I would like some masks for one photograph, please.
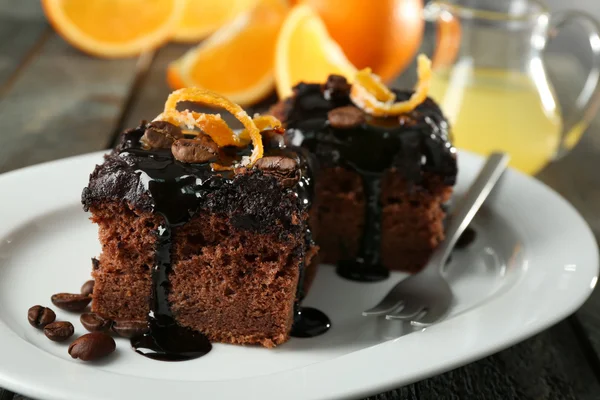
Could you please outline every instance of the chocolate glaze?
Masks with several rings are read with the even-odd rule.
[[[189,221],[199,209],[227,214],[236,228],[283,235],[304,235],[306,245],[297,250],[297,255],[303,259],[306,251],[314,244],[310,230],[303,231],[300,225],[292,225],[291,216],[295,210],[307,211],[311,205],[313,190],[309,163],[304,150],[282,147],[278,140],[265,142],[265,156],[283,155],[296,159],[300,176],[294,187],[282,190],[276,178],[255,169],[242,171],[213,171],[209,164],[187,164],[175,161],[169,149],[145,150],[139,141],[146,127],[143,123],[140,127],[125,132],[121,143],[91,175],[89,184],[82,194],[82,201],[86,210],[98,202],[109,200],[124,200],[134,207],[160,215],[163,221],[157,232],[156,262],[152,270],[152,287],[150,311],[148,315],[149,332],[142,336],[131,339],[131,343],[138,353],[157,360],[182,361],[200,357],[209,352],[212,346],[205,335],[178,325],[171,311],[168,299],[169,291],[169,273],[171,269],[171,251],[173,230]],[[308,331],[307,335],[315,334],[315,319],[325,320],[317,310],[303,313],[295,321],[297,332]],[[241,151],[227,150],[232,160],[240,160],[242,156],[250,154],[248,148]],[[304,294],[301,278],[297,290],[296,310],[300,309],[299,303]],[[303,278],[304,265],[300,264],[300,277]]]
[[[358,254],[354,259],[341,260],[336,271],[344,278],[361,281],[375,281],[387,278],[389,273],[380,263],[381,231],[381,179],[388,170],[394,169],[400,172],[404,178],[414,185],[419,185],[424,174],[431,173],[440,176],[445,184],[454,185],[457,172],[455,150],[449,142],[449,126],[440,109],[432,100],[428,99],[410,113],[397,117],[377,118],[366,115],[365,122],[351,128],[334,128],[328,123],[327,112],[338,107],[353,105],[348,93],[339,93],[335,96],[327,96],[321,84],[300,84],[294,88],[294,96],[286,100],[282,111],[287,130],[288,140],[292,143],[308,149],[316,156],[322,167],[340,166],[355,171],[362,177],[365,199],[365,225]],[[408,91],[395,91],[398,101],[407,100],[413,93]]]

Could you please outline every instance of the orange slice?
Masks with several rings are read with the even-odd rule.
[[[348,60],[339,46],[331,39],[323,22],[310,6],[301,4],[296,6],[291,10],[282,26],[277,42],[275,62],[275,76],[278,95],[283,98],[291,95],[293,86],[300,82],[325,82],[329,74],[341,74],[351,81],[356,73],[356,69]]]
[[[54,28],[63,38],[74,46],[83,51],[97,56],[111,58],[133,56],[147,50],[155,48],[167,41],[174,31],[182,15],[185,4],[182,0],[155,0],[151,2],[140,0],[42,0],[43,9],[48,19]]]
[[[200,87],[220,94],[241,105],[248,105],[256,102],[270,93],[274,87],[273,70],[273,58],[277,34],[287,12],[287,6],[282,2],[277,0],[262,1],[252,10],[239,16],[232,22],[224,26],[198,46],[188,51],[184,56],[170,64],[167,73],[168,84],[174,89],[185,87]]]
[[[179,23],[174,36],[174,40],[184,42],[197,42],[211,34],[243,12],[250,10],[257,2],[257,0],[186,0],[185,12]]]

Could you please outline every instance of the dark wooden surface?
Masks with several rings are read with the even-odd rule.
[[[165,64],[183,53],[187,47],[180,45],[171,45],[136,59],[106,61],[87,56],[70,47],[48,27],[37,5],[31,1],[0,0],[0,153],[0,173],[41,162],[102,149],[110,145],[118,131],[158,114],[169,90],[165,81]],[[543,332],[517,345],[481,360],[420,382],[369,398],[370,400],[431,399],[600,399],[600,295],[597,290],[585,305],[574,315]],[[571,154],[542,171],[539,177],[569,200],[584,215],[598,239],[600,232],[600,120],[597,118],[580,143]],[[574,88],[584,76],[578,65],[561,56],[553,58],[549,66],[564,109],[568,108],[576,94]],[[26,399],[19,395],[0,389],[0,400]]]

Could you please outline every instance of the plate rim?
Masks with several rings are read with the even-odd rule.
[[[578,309],[593,291],[598,274],[598,246],[591,229],[574,207],[552,189],[536,179],[510,169],[505,180],[525,185],[533,193],[540,194],[560,209],[582,240],[572,244],[575,259],[582,262],[585,267],[576,274],[580,280],[577,293],[569,292],[561,308],[550,314],[544,310],[544,318],[516,332],[501,332],[509,338],[496,334],[470,344],[468,351],[456,353],[466,343],[454,341],[455,346],[446,346],[444,334],[465,328],[461,326],[471,315],[481,318],[481,325],[497,323],[493,312],[502,307],[503,301],[520,283],[515,285],[492,300],[430,328],[332,359],[290,370],[262,376],[236,379],[247,397],[268,398],[269,393],[277,393],[291,399],[309,399],[314,400],[366,396],[413,382],[471,362],[508,347],[536,334],[563,319]],[[0,318],[0,354],[10,355],[6,359],[13,364],[0,363],[0,386],[19,393],[41,399],[63,399],[96,400],[106,398],[125,398],[132,395],[127,386],[140,385],[144,391],[132,393],[150,399],[166,395],[183,395],[191,393],[215,397],[216,390],[224,397],[242,393],[238,385],[225,385],[226,381],[162,381],[158,384],[149,379],[122,375],[62,359],[38,350],[34,345],[20,338]],[[39,178],[39,174],[49,176],[70,164],[71,168],[84,167],[87,174],[93,164],[101,161],[101,157],[107,151],[100,151],[30,166],[0,175],[0,187],[17,184],[19,178]],[[444,359],[433,366],[416,359],[412,371],[396,371],[395,367],[404,366],[398,361],[405,346],[418,347],[428,345],[428,350],[444,353]],[[68,373],[78,379],[104,379],[114,381],[116,375],[121,381],[117,395],[106,385],[92,385],[95,392],[66,389],[59,373]],[[386,367],[378,369],[377,379],[366,379],[358,366],[374,359]],[[484,158],[459,149],[459,163],[481,165]],[[64,203],[59,193],[56,200],[43,204],[46,212]],[[37,365],[33,366],[18,359],[19,352],[28,357],[36,359]],[[332,370],[342,379],[337,381],[327,380]],[[9,206],[0,210],[0,219],[8,212]],[[0,238],[10,229],[0,229]],[[15,197],[5,202],[16,202]],[[25,200],[35,204],[35,199]],[[459,180],[465,174],[459,172]],[[587,281],[587,287],[582,284]]]

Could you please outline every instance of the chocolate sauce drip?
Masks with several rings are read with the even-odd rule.
[[[139,141],[145,129],[144,125],[125,132],[121,144],[92,175],[88,188],[84,189],[82,200],[86,209],[96,201],[103,201],[108,197],[127,201],[132,205],[146,211],[151,211],[161,216],[164,222],[158,227],[155,261],[152,271],[151,307],[148,316],[149,332],[139,337],[131,339],[131,345],[137,352],[149,358],[166,361],[183,361],[203,356],[211,350],[211,343],[205,335],[177,324],[169,304],[172,238],[174,229],[188,222],[199,209],[220,213],[232,214],[232,222],[237,228],[269,232],[279,223],[288,233],[300,228],[289,220],[293,209],[309,210],[313,195],[313,187],[310,162],[305,150],[281,147],[279,143],[266,143],[265,155],[272,156],[280,155],[296,159],[299,166],[300,179],[295,186],[286,190],[292,192],[293,196],[273,189],[274,179],[259,173],[237,175],[232,171],[213,172],[209,164],[186,164],[175,161],[169,149],[144,150]],[[305,248],[299,249],[298,257],[303,257],[307,249],[314,243],[308,230],[305,234]],[[300,326],[312,326],[315,312],[306,313],[308,319],[297,319]],[[231,150],[232,159],[239,160],[250,153],[245,149],[241,151]],[[262,194],[254,201],[242,201],[248,190]],[[300,302],[304,293],[302,279],[298,284],[296,306]],[[253,217],[235,217],[235,212],[243,205],[245,214]],[[300,268],[300,276],[304,277],[304,264]]]
[[[381,201],[382,181],[389,170],[396,170],[412,185],[419,186],[424,173],[433,173],[441,177],[444,183],[450,185],[454,184],[457,172],[455,152],[448,139],[448,125],[439,107],[429,98],[410,113],[398,117],[376,118],[367,115],[364,123],[350,128],[334,128],[329,124],[327,114],[332,109],[353,104],[348,95],[338,95],[333,98],[325,98],[321,84],[299,84],[295,89],[295,95],[285,102],[285,117],[288,139],[291,143],[309,149],[316,157],[323,168],[341,166],[359,174],[362,178],[365,201],[365,222],[358,253],[354,259],[341,260],[336,271],[344,278],[361,281],[375,281],[387,278],[390,273],[381,265],[381,222],[382,208]],[[413,92],[395,91],[398,101],[407,100]]]
[[[467,227],[457,241],[455,247],[457,249],[463,249],[469,246],[469,245],[475,241],[477,235],[475,230],[471,227]]]
[[[150,358],[165,361],[182,361],[200,357],[208,353],[213,346],[205,335],[177,324],[171,311],[168,300],[169,290],[169,274],[171,270],[171,254],[173,229],[189,221],[197,209],[199,197],[206,196],[213,179],[229,179],[225,177],[213,177],[207,174],[208,166],[192,168],[195,174],[191,174],[192,167],[174,161],[169,150],[141,150],[134,147],[120,154],[132,161],[143,182],[147,183],[147,188],[154,201],[154,212],[162,216],[165,222],[158,227],[155,263],[152,270],[151,308],[148,316],[149,332],[140,337],[131,339],[131,345],[138,353]],[[138,156],[129,158],[130,155]]]
[[[311,338],[322,334],[328,331],[331,326],[331,323],[327,315],[317,309],[310,307],[298,307],[295,309],[294,322],[291,332],[291,336],[299,338]]]
[[[365,226],[358,253],[355,259],[351,260],[341,260],[338,264],[336,271],[339,275],[347,279],[362,282],[375,282],[387,279],[389,276],[389,272],[381,263],[380,255],[381,241],[381,217],[382,208],[380,203],[381,191],[381,178],[379,174],[369,173],[364,172],[362,176],[366,207],[365,214]]]

